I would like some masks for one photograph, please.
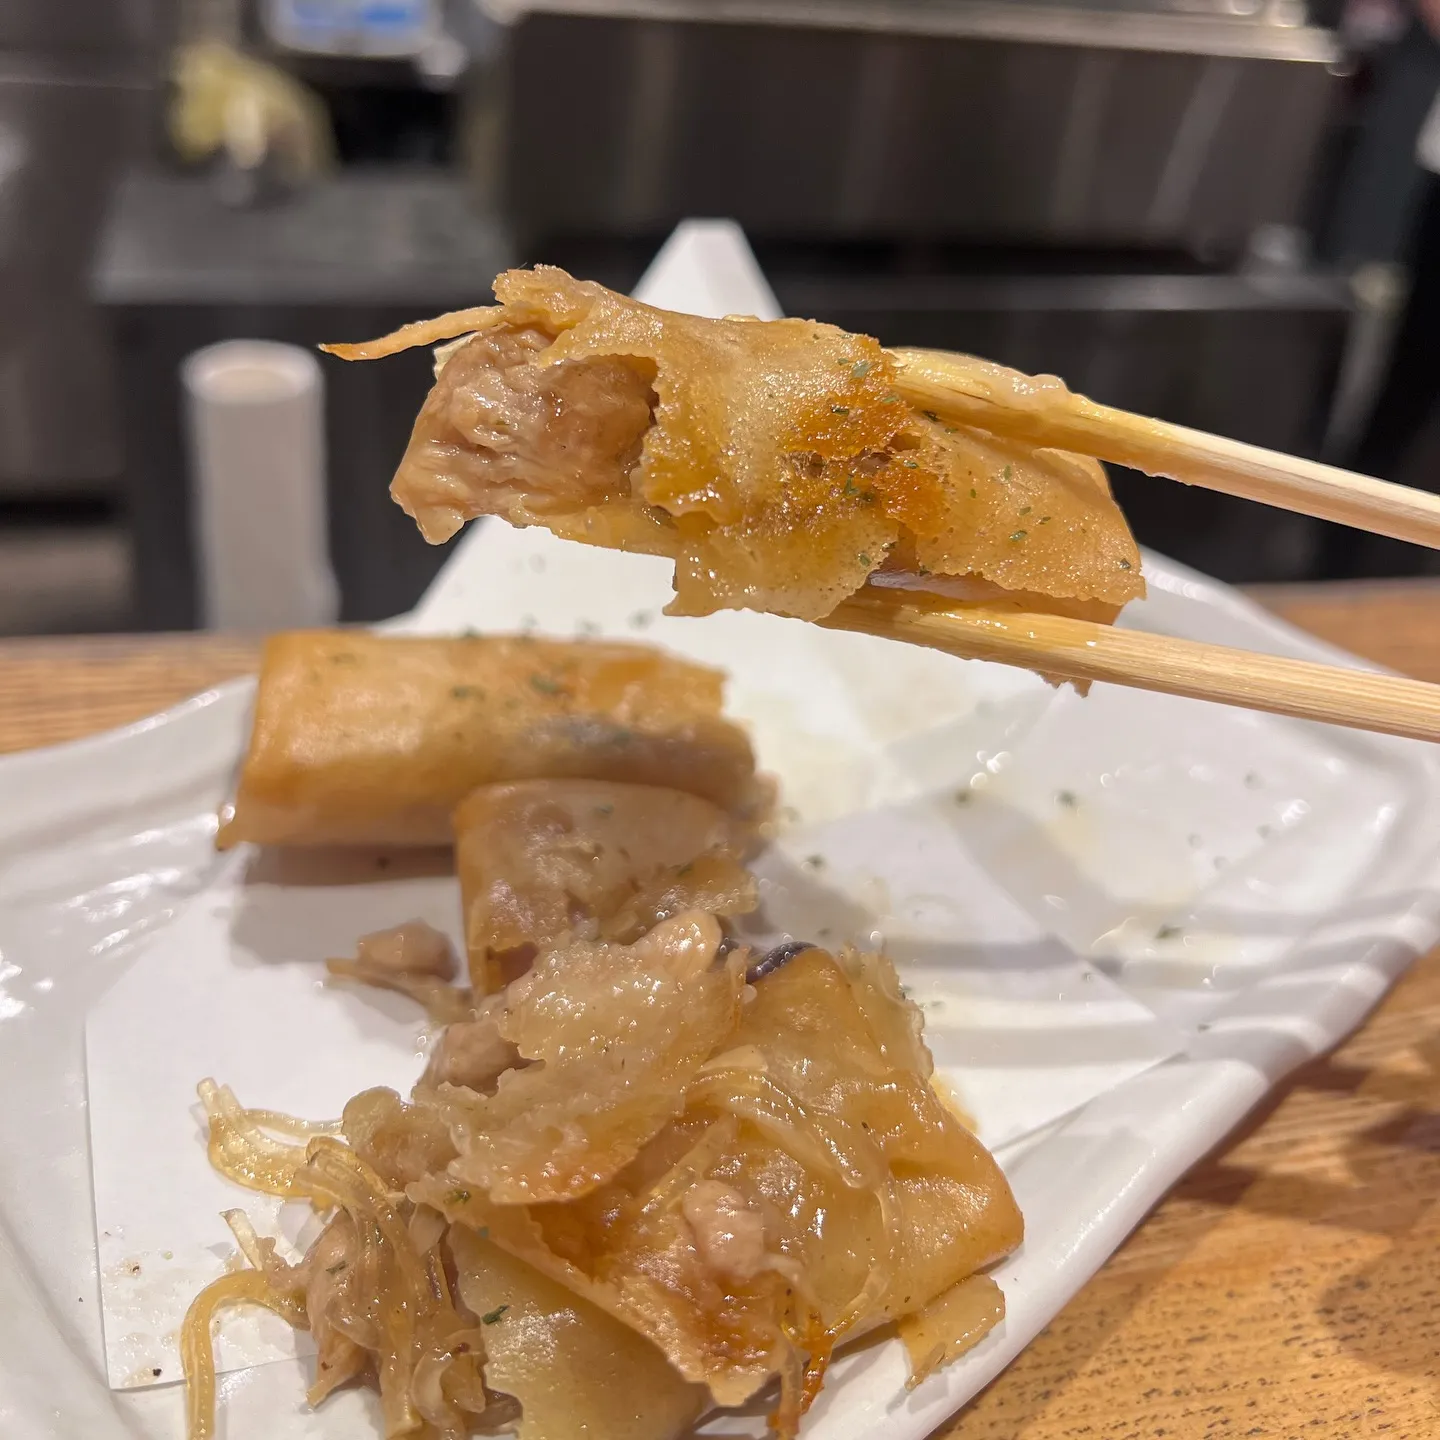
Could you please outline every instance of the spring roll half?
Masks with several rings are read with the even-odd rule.
[[[609,780],[663,786],[698,795],[747,823],[759,822],[770,805],[770,783],[757,773],[746,733],[721,715],[723,676],[646,646],[495,636],[448,638],[386,637],[351,631],[299,631],[274,636],[265,647],[251,735],[233,803],[223,814],[217,843],[222,850],[242,841],[281,845],[449,845],[452,811],[462,798],[483,784],[540,777]]]
[[[673,614],[701,615],[725,608],[750,608],[817,620],[871,579],[913,581],[958,598],[1107,620],[1144,591],[1138,550],[1097,460],[957,424],[907,404],[897,389],[897,361],[872,338],[806,320],[707,319],[658,310],[549,266],[503,273],[494,284],[500,304],[420,322],[373,343],[326,347],[347,360],[376,358],[411,346],[454,340],[437,353],[437,375],[391,490],[431,541],[444,541],[474,516],[495,515],[591,544],[668,556],[675,564]],[[1025,396],[1060,382],[987,368]]]
[[[742,863],[756,841],[754,829],[698,795],[655,786],[581,780],[537,780],[482,787],[460,804],[453,819],[471,983],[476,994],[499,989],[525,971],[536,954],[569,936],[630,942],[672,914],[697,909],[728,917],[755,909],[757,885]]]
[[[469,1228],[647,1338],[688,1382],[705,1385],[718,1405],[740,1405],[777,1376],[782,1390],[771,1424],[788,1437],[819,1389],[835,1346],[889,1321],[900,1322],[917,1379],[982,1336],[1003,1314],[1003,1298],[982,1271],[1019,1244],[1023,1223],[997,1164],[933,1090],[920,1019],[884,958],[790,946],[758,963],[742,949],[723,954],[715,918],[694,911],[663,922],[632,945],[579,943],[542,955],[531,970],[482,1005],[468,1028],[493,1036],[493,1064],[466,1083],[422,1081],[398,1134],[424,1130],[437,1138],[425,1178],[408,1184],[408,1197]]]
[[[346,1105],[339,1132],[241,1108],[227,1089],[203,1083],[212,1164],[246,1186],[311,1202],[329,1221],[300,1264],[286,1263],[237,1210],[225,1216],[252,1268],[221,1276],[194,1301],[182,1336],[196,1435],[213,1433],[215,1380],[210,1331],[216,1308],[242,1300],[265,1304],[313,1334],[319,1351],[312,1404],[352,1379],[378,1384],[386,1433],[456,1436],[518,1427],[523,1440],[565,1440],[579,1434],[672,1440],[705,1404],[741,1405],[778,1377],[772,1428],[792,1440],[838,1345],[893,1321],[907,1347],[914,1382],[978,1341],[1003,1317],[1003,1295],[984,1270],[1019,1244],[1023,1224],[1001,1169],[934,1090],[920,1020],[883,957],[786,945],[761,957],[724,945],[716,917],[694,910],[663,921],[632,944],[575,941],[541,955],[532,968],[445,1033],[465,1035],[464,1063],[438,1076],[433,1061],[407,1103],[391,1090],[368,1090]]]

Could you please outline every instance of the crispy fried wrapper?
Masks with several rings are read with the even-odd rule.
[[[705,1385],[718,1404],[740,1404],[778,1375],[782,1389],[771,1423],[789,1437],[818,1391],[835,1345],[887,1322],[916,1317],[905,1329],[918,1376],[980,1339],[1002,1313],[994,1286],[956,1290],[1019,1244],[1023,1224],[999,1167],[932,1089],[919,1017],[882,957],[805,950],[736,993],[737,955],[713,959],[718,932],[693,915],[667,921],[634,946],[587,945],[556,951],[490,1004],[490,1020],[515,1046],[519,1063],[480,1092],[453,1085],[417,1087],[415,1113],[440,1115],[451,1151],[445,1167],[407,1185],[408,1197],[467,1227],[649,1340],[688,1382]]]
[[[585,780],[542,780],[482,787],[458,806],[453,819],[471,983],[477,993],[499,989],[525,971],[536,953],[568,937],[632,942],[663,920],[692,908],[724,916],[748,913],[757,903],[756,884],[742,863],[757,840],[755,828],[697,795],[661,787]]]
[[[455,804],[482,784],[539,777],[609,780],[667,787],[697,794],[746,824],[762,820],[774,798],[770,781],[756,775],[753,752],[745,732],[721,716],[723,676],[649,647],[605,642],[562,642],[522,637],[413,638],[342,631],[299,631],[274,636],[265,646],[251,736],[233,804],[223,817],[217,843],[222,849],[243,841],[282,845],[449,845]]]
[[[879,572],[945,577],[970,583],[978,601],[1019,594],[1027,606],[1106,620],[1143,592],[1138,551],[1097,461],[958,425],[911,408],[896,391],[897,362],[873,339],[807,320],[704,319],[658,310],[551,267],[506,272],[494,283],[499,307],[458,312],[365,345],[328,347],[346,359],[375,358],[413,345],[448,341],[391,492],[431,541],[443,541],[476,515],[496,515],[588,543],[667,556],[675,562],[675,614],[701,615],[725,608],[751,608],[817,620]]]
[[[308,1200],[329,1222],[300,1265],[285,1263],[237,1211],[226,1215],[251,1269],[223,1276],[198,1297],[184,1325],[194,1435],[212,1435],[214,1377],[209,1321],[221,1304],[263,1303],[314,1334],[320,1354],[312,1403],[353,1378],[377,1382],[388,1433],[430,1432],[447,1440],[515,1425],[530,1440],[587,1435],[673,1440],[707,1403],[738,1405],[779,1379],[771,1426],[792,1440],[838,1345],[894,1321],[910,1355],[914,1384],[980,1340],[1003,1318],[1003,1296],[983,1271],[1021,1242],[1022,1222],[1002,1171],[934,1089],[919,1016],[884,957],[787,945],[761,959],[724,944],[716,917],[695,910],[663,921],[634,943],[575,941],[548,949],[528,972],[444,1033],[455,1053],[436,1056],[408,1102],[381,1088],[354,1097],[336,1128],[243,1109],[225,1088],[203,1084],[212,1162],[235,1182],[270,1194]]]

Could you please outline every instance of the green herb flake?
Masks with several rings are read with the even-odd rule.
[[[1079,803],[1078,798],[1074,792],[1067,790],[1062,790],[1057,793],[1056,799],[1058,804],[1064,808],[1073,809],[1077,809]]]
[[[1156,932],[1156,940],[1168,940],[1180,936],[1183,932],[1181,926],[1173,924],[1166,924],[1159,927]]]
[[[693,868],[693,862],[688,862],[680,867],[676,873],[678,878],[683,878],[692,872]]]
[[[1024,529],[1019,529],[1011,533],[1009,538],[1013,542],[1018,542],[1023,540],[1027,536],[1028,531]]]
[[[1003,482],[1008,483],[1012,480],[1012,466],[1008,464],[1002,469],[1001,478]]]
[[[492,1325],[498,1322],[506,1311],[511,1307],[507,1304],[502,1304],[494,1310],[487,1313],[482,1316],[482,1323],[486,1325]]]
[[[1048,515],[1041,517],[1038,523],[1043,525],[1044,524],[1049,523],[1052,517]]]
[[[900,397],[894,393],[890,393],[883,397],[880,403],[887,404],[892,404],[899,403]]]
[[[561,687],[554,679],[546,675],[537,673],[530,676],[530,683],[534,689],[543,694],[552,695],[560,693]]]
[[[1030,513],[1031,513],[1032,507],[1028,505],[1021,507],[1018,513],[1022,517]]]
[[[831,413],[842,416],[848,416],[850,410],[848,406],[838,405],[831,405]]]
[[[461,1205],[469,1203],[472,1195],[467,1189],[457,1188],[448,1192],[445,1198],[448,1204]]]
[[[452,688],[452,697],[458,699],[485,699],[485,691],[479,687],[467,685],[459,685]]]
[[[867,553],[861,552],[857,554],[857,561],[862,565],[868,567],[873,563],[871,558]]]
[[[1133,568],[1131,562],[1127,559],[1123,558],[1118,561],[1120,569],[1127,571],[1131,570]]]
[[[915,470],[919,468],[917,461],[906,461],[902,462],[904,468]]]
[[[333,1276],[339,1273],[347,1268],[347,1261],[342,1260],[327,1268],[326,1273]]]
[[[852,378],[858,380],[862,379],[868,374],[872,367],[871,362],[863,360],[855,364],[851,371]]]
[[[921,411],[924,417],[933,422],[939,423],[939,415],[934,411],[929,409]]]
[[[847,475],[844,483],[843,494],[848,495],[859,495],[859,488],[855,485],[853,475]]]
[[[825,864],[825,857],[818,853],[807,856],[805,862],[812,869],[821,869]]]

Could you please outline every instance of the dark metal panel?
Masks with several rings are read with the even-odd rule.
[[[666,126],[674,142],[666,167],[671,183],[650,198],[648,223],[662,226],[677,214],[766,214],[773,229],[803,227],[815,213],[833,213],[840,199],[846,161],[846,120],[852,110],[859,81],[860,50],[848,36],[834,32],[775,29],[759,47],[743,28],[721,27],[645,27],[652,32],[674,33],[679,48],[678,81],[668,113],[649,118]],[[753,163],[763,153],[765,164]]]
[[[1311,21],[1311,13],[1330,8],[1329,2],[1307,5],[1305,0],[862,0],[860,0],[480,0],[488,13],[508,23],[541,15],[837,29],[874,34],[912,35],[935,39],[991,39],[1077,47],[1331,62],[1341,55],[1336,36]]]
[[[5,0],[0,5],[0,48],[53,54],[106,53],[130,53],[157,45],[175,10],[175,0]]]
[[[0,315],[0,486],[25,489],[88,485],[115,475],[119,465],[113,386],[103,335],[87,300],[85,277],[112,176],[143,141],[151,95],[141,83],[120,78],[99,79],[84,69],[12,62],[0,70]]]
[[[1304,220],[1318,152],[1341,97],[1342,80],[1319,66],[1256,66],[1215,59],[1209,66],[1238,65],[1233,89],[1180,224],[1180,230],[1199,245],[1225,243],[1234,231],[1226,224],[1230,217],[1253,216],[1255,224],[1298,224]]]
[[[534,21],[539,28],[532,36],[529,24],[509,52],[505,93],[510,110],[506,120],[506,184],[511,202],[508,208],[540,226],[595,217],[597,228],[607,232],[629,224],[621,199],[625,194],[626,147],[624,143],[636,63],[630,54],[638,43],[636,28],[600,21],[579,20],[571,43],[562,32],[551,42],[553,20]],[[557,182],[572,187],[564,196],[555,192]]]
[[[536,14],[513,30],[506,190],[510,214],[529,236],[658,232],[690,214],[728,214],[757,236],[961,238],[972,240],[1242,247],[1256,226],[1300,219],[1307,181],[1339,82],[1320,61],[833,28]]]
[[[411,304],[419,311],[441,298],[471,305],[487,301],[493,276],[514,258],[508,234],[495,217],[471,205],[462,185],[446,172],[417,166],[347,170],[276,205],[239,210],[223,205],[203,179],[144,171],[127,174],[116,188],[94,265],[96,297],[108,304],[244,303],[349,304],[363,298],[374,304]]]
[[[921,216],[926,229],[956,236],[984,232],[1001,237],[1033,231],[1037,209],[1045,211],[1061,155],[1063,105],[1075,64],[1074,54],[1053,48],[939,43],[909,37],[889,43],[903,47],[904,73],[891,102],[890,118],[879,112],[862,117],[863,123],[889,135],[885,149],[882,200],[855,228],[865,234],[902,233]]]

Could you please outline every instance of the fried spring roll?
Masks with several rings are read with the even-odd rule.
[[[589,939],[633,941],[658,922],[688,909],[731,916],[755,909],[756,883],[741,864],[755,837],[753,829],[698,795],[652,786],[576,780],[544,780],[482,787],[461,803],[453,817],[471,983],[477,994],[500,989],[528,967],[536,952],[571,933]]]
[[[407,1188],[408,1197],[487,1234],[490,1241],[636,1330],[661,1349],[685,1380],[706,1385],[718,1405],[742,1404],[778,1373],[782,1392],[770,1423],[788,1438],[818,1391],[834,1347],[883,1323],[902,1320],[917,1378],[981,1338],[1003,1314],[1003,1297],[980,1272],[1016,1248],[1024,1228],[1012,1192],[995,1161],[934,1091],[919,1016],[884,958],[793,946],[747,970],[748,951],[719,956],[720,932],[712,917],[692,913],[667,920],[631,946],[580,943],[551,953],[484,1007],[482,1020],[514,1048],[514,1067],[481,1088],[421,1083],[406,1122],[444,1137],[446,1163]]]
[[[536,778],[577,778],[659,785],[696,794],[747,822],[758,820],[770,802],[770,784],[755,773],[753,752],[744,731],[721,716],[722,675],[647,647],[607,642],[568,643],[523,637],[411,638],[342,631],[303,631],[277,635],[266,644],[251,736],[233,804],[223,816],[217,844],[222,850],[243,841],[287,845],[449,845],[451,812],[462,798],[485,783]]]
[[[948,596],[1107,620],[1144,591],[1138,550],[1097,460],[945,420],[900,395],[898,361],[872,338],[805,320],[706,319],[658,310],[551,267],[508,271],[494,282],[500,304],[415,324],[376,342],[328,347],[347,360],[377,358],[411,346],[454,340],[437,353],[437,375],[391,489],[430,541],[444,541],[473,516],[494,515],[590,544],[668,556],[675,564],[673,614],[704,615],[723,608],[749,608],[817,620],[875,576],[939,585]],[[1057,381],[984,366],[992,384],[1019,398],[1064,388]]]

